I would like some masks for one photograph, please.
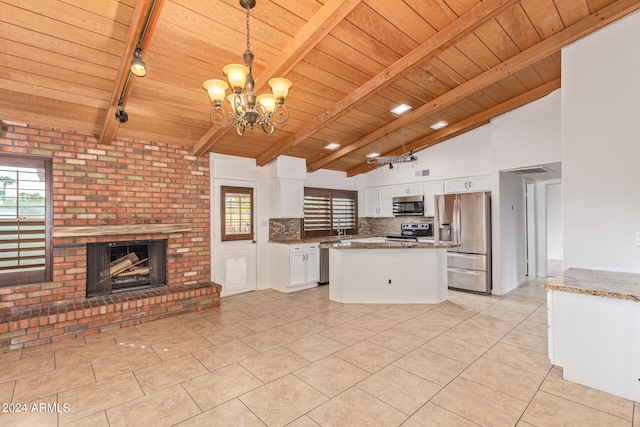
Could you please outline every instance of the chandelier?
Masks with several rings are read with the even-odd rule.
[[[268,83],[273,93],[257,95],[254,93],[255,83],[252,73],[252,63],[255,56],[250,49],[250,35],[249,12],[255,5],[256,0],[239,0],[240,5],[246,9],[247,49],[242,56],[246,65],[236,64],[230,64],[223,67],[223,71],[227,76],[229,83],[219,79],[206,80],[203,84],[213,105],[210,115],[211,123],[217,126],[226,127],[235,122],[237,133],[242,136],[247,126],[252,130],[257,125],[261,127],[265,134],[271,135],[274,130],[274,124],[283,124],[288,120],[289,114],[288,110],[284,103],[292,83],[286,78],[271,78]],[[231,106],[231,111],[225,111],[222,106],[229,84],[234,91],[226,97]]]

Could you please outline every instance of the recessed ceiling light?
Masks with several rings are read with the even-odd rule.
[[[402,103],[403,104],[400,104],[394,108],[390,110],[393,113],[398,115],[402,114],[407,111],[411,109],[412,107],[406,104]]]
[[[431,129],[437,130],[441,128],[445,127],[449,124],[448,123],[444,121],[440,121],[430,126]]]
[[[328,143],[324,148],[329,150],[333,150],[341,146],[341,144],[337,143]]]
[[[371,158],[375,158],[380,156],[380,154],[376,152],[372,152],[374,153],[367,154],[366,157]]]

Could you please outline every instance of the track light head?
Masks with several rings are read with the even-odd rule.
[[[130,63],[130,67],[131,73],[139,77],[144,77],[147,73],[147,68],[146,63],[142,60],[140,48],[136,48],[132,59]]]
[[[119,104],[116,109],[115,116],[116,120],[121,123],[124,123],[128,121],[128,115],[121,104]]]

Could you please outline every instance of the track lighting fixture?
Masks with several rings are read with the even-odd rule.
[[[116,120],[121,123],[124,123],[128,121],[128,115],[124,109],[123,104],[122,106],[122,102],[121,98],[118,102],[118,105],[116,109],[115,116]]]
[[[147,67],[141,56],[141,46],[137,46],[132,59],[130,63],[130,69],[133,74],[139,77],[144,77],[147,73]]]

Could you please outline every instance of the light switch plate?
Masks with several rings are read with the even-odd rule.
[[[636,233],[635,244],[638,246],[640,246],[640,231],[637,231]]]

